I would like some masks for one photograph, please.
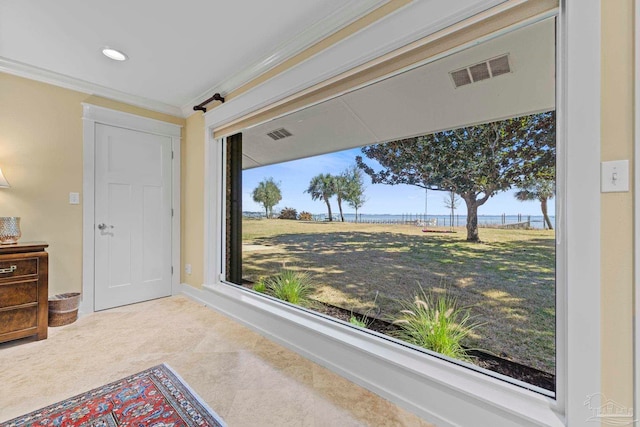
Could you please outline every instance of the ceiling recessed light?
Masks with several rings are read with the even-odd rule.
[[[102,49],[102,53],[107,57],[113,60],[120,61],[124,61],[128,59],[127,55],[120,51],[112,48],[106,47]]]

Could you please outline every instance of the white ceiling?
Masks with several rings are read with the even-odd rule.
[[[193,106],[216,92],[224,93],[235,88],[389,0],[318,0],[314,1],[282,0],[259,1],[251,0],[120,0],[98,1],[76,0],[0,0],[0,70],[126,101],[133,104],[176,115],[187,115]],[[129,61],[119,63],[105,58],[100,52],[104,45],[119,49],[129,56]]]
[[[319,104],[243,131],[243,167],[248,168],[326,153],[473,124],[481,123],[555,109],[555,25],[553,17],[510,32],[417,68]],[[505,54],[510,56],[511,72],[455,89],[449,72]],[[275,142],[265,134],[280,128],[286,129],[294,135]]]

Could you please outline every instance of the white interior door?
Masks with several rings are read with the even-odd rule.
[[[96,124],[95,173],[95,311],[171,295],[171,146],[172,142],[170,137],[100,124]]]

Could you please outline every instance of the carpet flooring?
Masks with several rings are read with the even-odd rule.
[[[431,425],[393,404],[210,309],[181,296],[175,296],[99,312],[83,316],[70,325],[49,329],[49,338],[41,341],[26,339],[0,344],[0,423],[162,363],[170,365],[208,405],[216,411],[230,427],[241,426],[394,426],[427,427]]]

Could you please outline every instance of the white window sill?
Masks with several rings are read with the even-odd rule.
[[[234,285],[218,283],[200,290],[187,286],[181,288],[184,294],[223,313],[329,369],[440,426],[490,425],[495,426],[563,426],[562,416],[558,414],[556,401],[541,394],[439,358],[414,350],[380,334],[368,333],[335,320],[270,299]]]

